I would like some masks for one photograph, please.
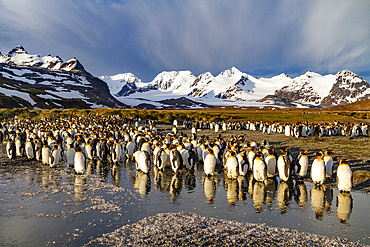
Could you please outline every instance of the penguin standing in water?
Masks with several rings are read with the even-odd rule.
[[[316,158],[313,162],[311,168],[311,178],[314,184],[317,185],[322,185],[325,181],[325,176],[326,178],[325,171],[325,163],[323,159],[322,160],[322,155],[323,155],[322,151],[318,151],[316,154]]]
[[[77,147],[76,150],[76,152],[74,156],[74,168],[76,173],[79,174],[84,174],[86,169],[85,162],[85,155],[83,153],[81,148],[79,147]]]
[[[351,169],[347,163],[348,163],[348,160],[346,159],[342,160],[341,160],[339,165],[337,169],[337,186],[340,192],[346,192],[350,193],[353,184],[352,177],[352,173]]]
[[[334,151],[330,150],[326,150],[328,151],[325,151],[324,160],[325,166],[326,178],[331,178],[333,174],[333,165],[334,167],[333,159],[331,155]]]
[[[287,182],[289,180],[290,174],[291,160],[290,162],[289,153],[285,150],[281,150],[282,152],[278,159],[277,164],[279,176],[284,182]]]
[[[16,147],[14,141],[13,141],[10,139],[9,138],[6,146],[7,157],[8,155],[9,159],[15,159],[16,157]]]
[[[299,179],[300,178],[305,178],[307,174],[309,161],[308,159],[307,152],[306,150],[301,150],[299,155],[298,156],[296,160],[296,165],[297,169],[296,173]]]

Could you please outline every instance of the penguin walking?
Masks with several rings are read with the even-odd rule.
[[[127,158],[132,158],[135,151],[135,145],[130,137],[129,140],[127,144],[126,145],[126,154]]]
[[[344,159],[345,160],[341,160],[337,170],[337,186],[339,191],[342,192],[350,192],[353,184],[352,177],[352,172],[350,166],[346,163],[348,163],[348,160]]]
[[[6,146],[6,149],[7,155],[9,159],[15,159],[16,157],[16,147],[14,141],[10,139],[9,138]]]
[[[322,185],[325,181],[325,176],[326,178],[325,171],[325,163],[323,159],[322,158],[323,153],[320,151],[316,153],[316,158],[313,162],[311,168],[311,178],[314,184],[317,185]]]
[[[235,152],[233,151],[231,151],[231,155],[227,158],[226,165],[227,177],[230,179],[237,179],[238,175],[239,177],[238,161],[235,155]]]
[[[305,178],[307,174],[309,161],[307,155],[307,151],[305,150],[301,150],[299,155],[298,156],[296,160],[296,165],[297,169],[296,173],[299,179],[300,178]]]
[[[325,166],[326,178],[331,178],[333,174],[333,165],[334,165],[332,156],[330,155],[335,151],[330,150],[326,150],[328,151],[325,151],[325,154],[323,158],[324,160]]]
[[[284,182],[287,182],[290,176],[290,162],[291,162],[289,158],[288,153],[286,150],[281,150],[282,152],[278,159],[277,164],[279,176]]]
[[[204,171],[207,176],[211,176],[215,174],[215,169],[217,161],[213,153],[213,150],[210,150],[210,153],[205,157],[204,164]]]
[[[254,179],[259,182],[263,182],[267,179],[266,168],[266,164],[263,158],[263,156],[262,152],[257,152],[256,155],[253,166],[253,171]]]
[[[77,147],[76,150],[74,157],[74,168],[76,173],[79,174],[84,174],[86,170],[86,166],[85,161],[86,159],[84,154],[83,153],[81,148],[79,147]]]

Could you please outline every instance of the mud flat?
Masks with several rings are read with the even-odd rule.
[[[218,219],[207,217],[203,217],[195,213],[161,213],[154,216],[145,218],[136,223],[124,226],[110,233],[104,235],[89,242],[86,246],[94,245],[115,246],[179,246],[183,245],[190,246],[236,246],[255,245],[259,246],[263,245],[286,246],[364,246],[358,243],[350,242],[345,239],[339,238],[333,238],[300,232],[296,230],[281,228],[270,227],[263,224],[240,223],[240,222]]]

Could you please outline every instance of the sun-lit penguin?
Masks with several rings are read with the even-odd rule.
[[[330,155],[335,151],[330,150],[327,150],[326,152],[325,150],[325,154],[323,158],[325,165],[326,178],[331,178],[333,174],[333,165],[334,167],[333,157]]]
[[[323,159],[322,158],[323,153],[320,151],[319,150],[316,154],[316,157],[312,164],[311,169],[311,178],[314,184],[317,185],[322,185],[325,181],[326,174],[325,173],[325,164]]]
[[[249,152],[248,155],[249,168],[252,172],[253,170],[254,159],[256,158],[256,148],[253,146]]]
[[[149,172],[150,164],[150,155],[145,151],[136,151],[133,156],[135,165],[136,165],[136,169],[141,171],[145,173],[147,173]]]
[[[76,151],[74,147],[73,148],[73,144],[69,144],[69,146],[66,152],[66,158],[68,167],[69,166],[74,166],[75,162],[75,157]]]
[[[316,186],[316,185],[312,188],[311,193],[311,205],[314,212],[315,212],[316,218],[317,219],[321,220],[323,216],[324,206],[324,200],[325,196],[324,187],[322,186]]]
[[[85,160],[86,160],[85,156],[80,147],[77,147],[76,150],[76,152],[74,156],[74,168],[76,173],[79,174],[84,174],[86,170],[86,165]]]
[[[337,197],[337,202],[336,204],[337,208],[336,213],[337,211],[337,216],[340,222],[345,224],[346,222],[349,218],[352,211],[353,205],[353,201],[352,197],[350,193],[339,193]]]
[[[300,178],[304,178],[308,175],[307,174],[308,169],[309,161],[307,154],[307,151],[305,150],[300,150],[300,152],[296,160],[296,165],[297,169],[296,173],[299,179]]]
[[[175,174],[176,173],[181,169],[181,168],[183,164],[181,155],[179,151],[175,148],[170,150],[170,159],[171,167]]]
[[[6,147],[6,152],[9,159],[15,159],[16,157],[16,147],[14,141],[10,139],[8,139]]]
[[[160,142],[156,142],[154,145],[153,156],[153,162],[154,166],[158,166],[158,160],[161,150],[161,144]]]
[[[135,145],[133,141],[132,142],[132,138],[129,138],[129,139],[126,145],[126,152],[127,158],[132,158],[135,151]]]
[[[254,178],[256,181],[263,182],[267,179],[266,168],[266,164],[263,158],[263,156],[262,152],[258,152],[256,153],[256,157],[254,160],[253,168],[253,172]]]
[[[339,191],[342,192],[346,192],[350,193],[351,189],[352,189],[353,181],[352,172],[350,167],[348,164],[348,160],[346,159],[342,159],[344,160],[340,160],[340,163],[337,169],[337,186]]]
[[[51,151],[48,145],[44,144],[46,145],[43,145],[42,152],[42,163],[45,165],[49,165],[50,151],[51,153]]]
[[[141,150],[140,148],[141,151],[145,151],[149,153],[149,155],[153,156],[152,155],[152,151],[151,146],[148,140],[146,138],[143,140],[145,140],[141,146]]]
[[[289,180],[290,176],[290,166],[291,168],[290,161],[288,154],[286,150],[279,150],[283,153],[279,156],[277,163],[278,170],[279,176],[284,182],[287,182]]]
[[[276,176],[277,170],[277,161],[276,157],[272,148],[269,148],[268,150],[268,154],[265,158],[265,162],[267,167],[266,166],[267,177],[271,178]]]
[[[24,152],[24,147],[19,137],[16,137],[15,143],[16,149],[16,153],[17,157],[22,157]]]
[[[57,144],[55,144],[52,149],[50,153],[49,159],[49,163],[50,167],[57,167],[55,166],[59,165],[61,158],[61,153],[59,147],[59,145]]]
[[[238,175],[239,177],[239,172],[238,161],[237,159],[234,151],[231,151],[231,155],[228,158],[226,162],[226,169],[227,177],[230,179],[237,179]]]
[[[210,153],[205,157],[204,164],[204,171],[207,176],[211,176],[215,174],[215,170],[217,161],[213,153],[213,150],[210,150]]]
[[[91,141],[92,140],[88,139],[85,146],[85,150],[86,158],[92,160],[94,157],[93,150],[93,146],[91,145]]]

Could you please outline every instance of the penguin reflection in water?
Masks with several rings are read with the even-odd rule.
[[[344,193],[342,192],[338,194],[337,199],[337,204],[336,202],[337,210],[337,216],[340,222],[341,223],[346,224],[349,218],[352,211],[353,205],[353,201],[352,197],[350,193]]]
[[[311,203],[313,211],[315,212],[316,218],[317,219],[321,220],[323,216],[324,207],[324,203],[325,195],[324,187],[322,186],[315,185],[311,191]]]

